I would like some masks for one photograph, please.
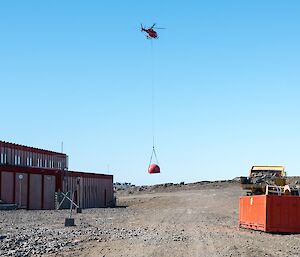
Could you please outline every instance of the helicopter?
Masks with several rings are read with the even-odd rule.
[[[158,37],[157,32],[153,29],[165,29],[163,28],[159,28],[155,27],[156,23],[155,23],[149,28],[142,27],[144,26],[141,23],[141,32],[146,32],[147,34],[147,39],[158,39]]]

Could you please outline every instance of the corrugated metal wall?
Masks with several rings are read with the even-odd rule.
[[[113,176],[100,174],[77,172],[67,172],[59,170],[55,171],[36,168],[14,167],[11,166],[7,167],[0,166],[0,199],[7,203],[16,203],[20,208],[33,209],[55,209],[55,191],[71,192],[71,197],[74,192],[74,201],[82,208],[87,208],[104,207],[109,206],[112,202],[114,197],[113,192]]]
[[[39,149],[11,143],[0,141],[0,165],[11,165],[27,167],[36,167],[52,169],[61,169],[65,170],[68,169],[68,158],[66,154],[54,152],[46,150]]]
[[[88,173],[82,174],[78,176],[66,176],[64,180],[63,189],[64,192],[69,192],[74,193],[74,200],[80,207],[85,208],[105,207],[109,205],[113,200],[113,183],[112,178],[108,177],[108,178],[101,177],[97,178],[96,176],[90,177]]]
[[[1,200],[7,203],[13,203],[17,204],[19,208],[32,209],[54,209],[55,205],[55,195],[56,177],[53,175],[43,175],[27,173],[18,172],[0,171],[1,182],[0,195]]]
[[[67,171],[68,167],[68,158],[66,154],[59,153],[41,149],[0,141],[0,199],[8,203],[16,203],[20,208],[35,209],[55,209],[55,192],[61,191],[74,193],[74,199],[82,208],[105,207],[109,205],[113,200],[113,176],[101,174]]]

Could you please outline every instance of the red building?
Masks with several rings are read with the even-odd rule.
[[[68,171],[68,156],[65,154],[26,146],[0,141],[0,198],[3,202],[17,204],[20,208],[33,209],[54,209],[56,204],[55,195],[56,192],[67,192],[74,197],[74,201],[82,208],[106,207],[113,202],[113,176],[101,174],[82,172]]]

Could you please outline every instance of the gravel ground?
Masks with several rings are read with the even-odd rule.
[[[196,183],[189,185],[162,185],[145,189],[133,188],[118,192],[118,208],[98,209],[84,209],[82,214],[74,214],[76,226],[68,228],[64,227],[65,218],[68,217],[68,211],[0,211],[0,256],[113,256],[243,256],[300,256],[300,235],[290,235],[270,234],[238,228],[238,199],[242,192],[238,184],[233,182],[224,181],[212,183]]]

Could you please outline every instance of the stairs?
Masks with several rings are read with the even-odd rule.
[[[1,199],[0,201],[0,211],[3,210],[15,210],[17,209],[17,205],[16,204],[12,204],[4,203]]]

